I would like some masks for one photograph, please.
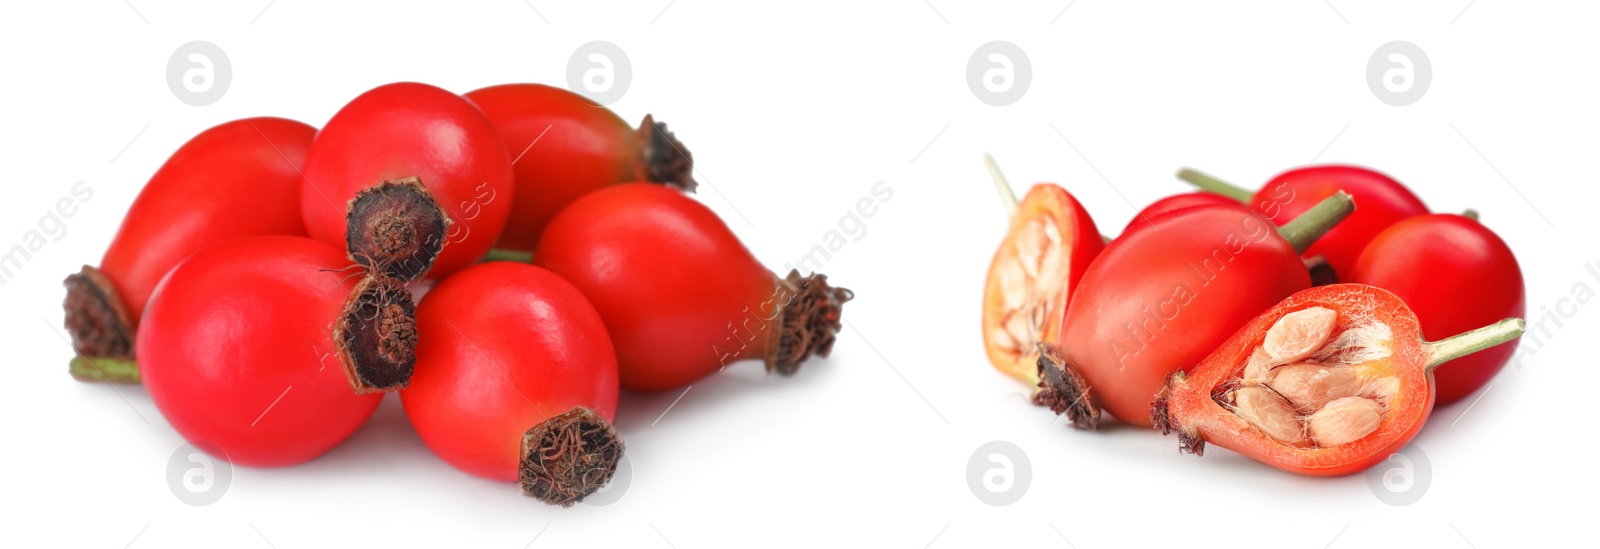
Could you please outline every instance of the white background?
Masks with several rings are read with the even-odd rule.
[[[1599,260],[1593,151],[1599,150],[1596,5],[1574,2],[1122,2],[816,2],[791,5],[663,0],[611,6],[519,0],[353,6],[295,0],[218,3],[103,0],[89,3],[5,3],[0,9],[0,73],[6,74],[0,149],[10,195],[0,202],[0,246],[10,248],[80,179],[94,188],[94,198],[0,290],[7,373],[0,414],[5,426],[3,545],[308,547],[350,543],[369,545],[718,547],[838,545],[893,547],[1327,546],[1494,547],[1570,544],[1589,535],[1596,478],[1590,345],[1599,314],[1585,304],[1547,322],[1549,337],[1475,400],[1439,410],[1416,442],[1429,458],[1431,483],[1417,503],[1397,508],[1378,500],[1364,475],[1332,479],[1296,478],[1218,449],[1202,458],[1177,454],[1175,439],[1130,429],[1076,433],[1024,400],[1027,390],[988,367],[977,328],[983,275],[1006,222],[978,159],[992,151],[1018,186],[1041,179],[1063,183],[1112,235],[1146,202],[1186,189],[1171,173],[1188,164],[1254,187],[1284,168],[1311,162],[1352,162],[1379,167],[1409,184],[1439,212],[1476,207],[1521,257],[1534,322],[1579,283],[1600,287],[1582,268]],[[508,81],[564,82],[567,57],[591,39],[614,42],[632,59],[633,86],[613,108],[632,122],[652,112],[693,148],[706,202],[773,268],[795,261],[881,179],[895,195],[822,270],[857,292],[832,359],[810,362],[792,380],[763,376],[759,363],[744,363],[681,394],[625,395],[619,415],[635,474],[621,501],[607,507],[553,508],[521,496],[515,487],[468,477],[435,458],[412,432],[393,396],[349,442],[303,467],[237,470],[225,497],[209,507],[188,507],[168,490],[165,464],[182,442],[140,387],[78,384],[65,373],[71,350],[60,334],[62,278],[82,263],[96,263],[138,188],[178,145],[206,127],[237,117],[280,114],[320,126],[348,98],[384,82],[417,79],[461,92]],[[1396,108],[1375,100],[1364,79],[1369,54],[1391,39],[1415,42],[1431,59],[1434,82],[1420,102]],[[985,105],[967,89],[966,62],[977,46],[992,40],[1011,40],[1030,57],[1034,81],[1022,100],[1005,108]],[[232,61],[233,85],[218,103],[196,108],[176,100],[164,81],[168,56],[192,39],[217,43]],[[1018,504],[991,508],[967,487],[967,460],[992,439],[1019,444],[1031,461],[1032,483]]]

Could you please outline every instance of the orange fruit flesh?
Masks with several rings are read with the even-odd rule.
[[[1029,385],[1037,385],[1037,343],[1055,343],[1070,291],[1070,274],[1074,268],[1081,272],[1083,266],[1074,264],[1074,247],[1081,237],[1075,233],[1079,228],[1073,214],[1077,206],[1062,188],[1051,184],[1040,184],[1033,187],[1023,199],[1004,239],[995,254],[988,272],[984,295],[983,324],[985,347],[989,359],[995,368]]]

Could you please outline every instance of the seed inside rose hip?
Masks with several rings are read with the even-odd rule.
[[[1288,401],[1270,389],[1257,386],[1240,387],[1232,392],[1235,413],[1272,438],[1285,444],[1296,445],[1304,443],[1306,438],[1303,421]]]
[[[1241,381],[1246,385],[1261,385],[1266,384],[1272,379],[1272,370],[1279,364],[1264,350],[1258,347],[1252,354],[1245,367]]]
[[[1320,409],[1330,402],[1343,397],[1354,396],[1360,391],[1362,383],[1354,368],[1350,366],[1303,363],[1278,367],[1273,372],[1268,385],[1289,401],[1302,413],[1311,413]]]
[[[1382,409],[1378,403],[1370,399],[1358,397],[1345,397],[1330,402],[1310,417],[1307,423],[1311,436],[1320,446],[1327,447],[1339,446],[1359,440],[1376,430],[1381,423]]]
[[[1337,312],[1323,307],[1312,307],[1291,313],[1279,319],[1267,332],[1262,347],[1275,360],[1282,364],[1298,362],[1310,356],[1323,347],[1331,337],[1337,321]]]

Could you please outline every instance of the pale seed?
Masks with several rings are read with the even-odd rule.
[[[1354,368],[1347,366],[1337,366],[1309,363],[1281,366],[1274,370],[1269,385],[1290,402],[1302,413],[1311,413],[1321,409],[1330,402],[1344,397],[1355,396],[1361,389],[1362,383]]]
[[[1345,397],[1330,402],[1310,417],[1308,423],[1308,429],[1312,438],[1320,447],[1335,447],[1359,440],[1376,430],[1381,423],[1382,409],[1378,403],[1370,399],[1358,397]]]
[[[1278,320],[1268,331],[1262,346],[1272,358],[1282,364],[1294,363],[1304,359],[1323,347],[1330,338],[1335,327],[1338,315],[1335,311],[1321,307],[1313,307],[1287,314]]]
[[[1291,445],[1303,444],[1306,440],[1304,424],[1289,402],[1270,389],[1257,386],[1248,386],[1233,390],[1234,412],[1268,436],[1280,442]]]

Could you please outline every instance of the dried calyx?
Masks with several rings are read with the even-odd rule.
[[[347,204],[346,247],[350,258],[373,274],[404,280],[416,280],[426,274],[445,244],[447,232],[452,222],[436,200],[417,177],[385,181],[361,191]]]
[[[812,355],[827,357],[841,328],[842,305],[854,297],[849,289],[829,286],[825,275],[817,274],[803,276],[796,270],[792,270],[779,284],[779,305],[777,314],[780,323],[772,333],[774,340],[768,347],[765,360],[768,371],[787,376],[794,374],[805,359]]]
[[[1332,448],[1360,440],[1378,429],[1388,411],[1387,404],[1400,390],[1400,380],[1391,367],[1392,332],[1387,325],[1370,319],[1353,318],[1341,319],[1339,312],[1323,307],[1310,307],[1284,315],[1266,332],[1264,340],[1237,369],[1237,373],[1211,392],[1213,400],[1276,442],[1299,448]]]
[[[412,295],[405,285],[407,281],[420,279],[433,264],[445,244],[451,220],[421,181],[415,177],[384,181],[359,192],[347,205],[347,253],[350,259],[366,270],[366,274],[351,292],[334,326],[336,351],[347,379],[355,393],[385,392],[406,388],[414,369],[417,332]]]
[[[414,369],[417,337],[412,296],[401,282],[383,276],[366,276],[356,287],[347,301],[334,328],[334,336],[338,357],[347,379],[357,394],[398,390],[407,386]]]
[[[520,447],[519,484],[524,494],[554,505],[570,506],[598,490],[610,481],[623,454],[623,443],[608,421],[592,409],[579,406],[534,426],[524,434]]]
[[[1045,406],[1058,415],[1066,415],[1072,427],[1082,430],[1096,430],[1100,420],[1101,408],[1090,392],[1088,383],[1078,374],[1076,369],[1069,367],[1065,358],[1054,345],[1042,342],[1037,344],[1038,354],[1037,364],[1040,390],[1033,396],[1035,404]]]
[[[688,192],[694,192],[698,186],[693,177],[693,158],[691,153],[667,128],[665,123],[654,121],[652,115],[646,115],[635,134],[639,143],[638,164],[643,167],[645,177],[649,181],[675,187]]]
[[[79,273],[71,275],[63,282],[68,292],[64,302],[65,325],[77,355],[71,363],[70,372],[79,381],[134,383],[139,382],[138,370],[133,363],[135,334],[134,323],[125,303],[109,279],[93,267],[84,265]]]

